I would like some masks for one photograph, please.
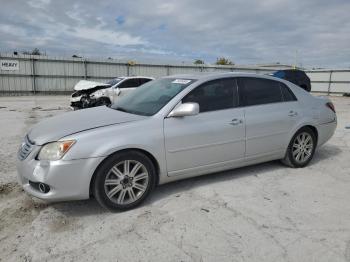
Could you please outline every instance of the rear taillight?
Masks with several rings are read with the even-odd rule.
[[[326,106],[330,109],[335,113],[336,113],[334,105],[332,102],[328,102],[327,101]]]

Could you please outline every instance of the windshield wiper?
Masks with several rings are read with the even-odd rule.
[[[131,110],[128,110],[124,108],[120,107],[114,107],[113,109],[123,112],[129,113],[132,114],[140,115],[145,116],[150,116],[153,114],[150,114],[143,112]]]

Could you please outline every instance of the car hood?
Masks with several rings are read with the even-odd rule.
[[[86,90],[98,87],[110,87],[110,85],[108,84],[102,83],[91,81],[84,80],[80,80],[74,87],[74,90],[78,91],[82,90]]]
[[[44,120],[35,125],[28,133],[28,138],[37,145],[42,145],[46,143],[56,141],[66,136],[88,130],[100,127],[124,123],[134,121],[141,120],[147,117],[127,113],[115,110],[105,106],[97,107],[64,113]]]

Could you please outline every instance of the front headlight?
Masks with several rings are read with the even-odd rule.
[[[42,147],[40,151],[38,156],[38,160],[48,160],[53,161],[61,159],[65,154],[72,146],[76,141],[74,140],[66,140],[68,141],[64,141],[52,142],[47,144]]]

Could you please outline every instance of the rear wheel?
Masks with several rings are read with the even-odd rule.
[[[288,147],[285,158],[281,161],[285,164],[292,167],[297,168],[303,167],[307,165],[312,159],[315,151],[316,145],[316,138],[313,130],[307,127],[303,127],[293,137]]]
[[[110,210],[126,210],[134,208],[141,203],[149,194],[153,190],[155,183],[155,169],[151,160],[140,152],[133,151],[122,153],[117,153],[106,160],[98,169],[93,184],[93,194],[100,205]]]

